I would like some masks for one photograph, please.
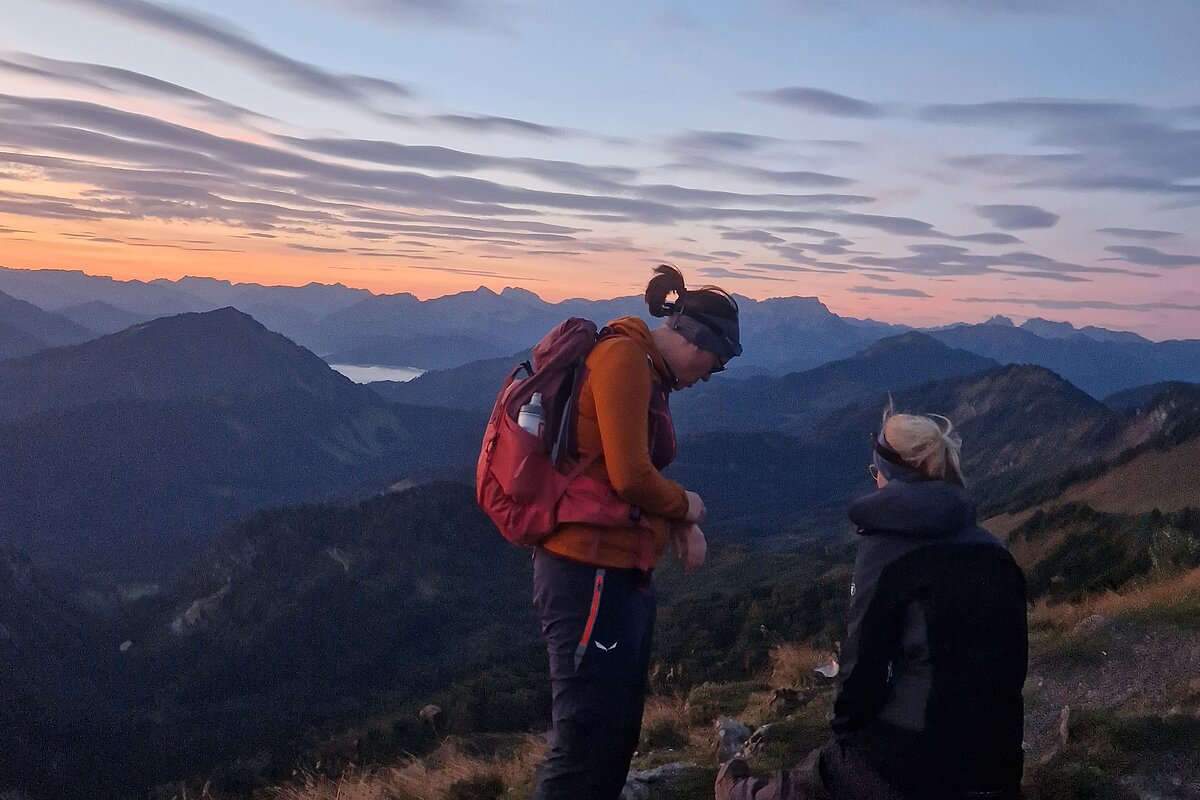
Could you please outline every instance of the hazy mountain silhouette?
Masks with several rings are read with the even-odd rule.
[[[869,320],[846,319],[834,314],[816,297],[773,298],[759,301],[738,297],[745,354],[733,362],[740,367],[760,367],[776,373],[787,373],[806,370],[832,360],[851,356],[873,341],[908,330],[907,326],[885,324]]]
[[[266,286],[250,283],[237,283],[209,278],[186,277],[174,283],[175,286],[216,306],[232,306],[252,316],[271,330],[281,333],[303,346],[323,354],[332,350],[332,343],[324,341],[316,332],[326,317],[371,296],[369,290],[353,289],[340,284],[327,285],[313,282],[300,287],[282,286]]]
[[[866,465],[870,463],[868,435],[878,429],[886,398],[882,393],[829,413],[799,437],[781,432],[714,432],[683,436],[672,474],[704,497],[710,512],[710,523],[720,536],[751,540],[781,537],[803,540],[837,538],[850,532],[844,509],[852,498],[872,488]],[[1138,435],[1118,414],[1048,370],[1032,366],[1005,366],[974,374],[952,377],[893,392],[896,410],[943,414],[954,420],[963,439],[964,467],[971,492],[984,509],[1004,505],[1015,495],[1051,477],[1098,458],[1113,455],[1139,442]]]
[[[827,414],[842,406],[941,378],[979,372],[997,366],[995,361],[966,351],[953,349],[922,333],[910,332],[878,341],[850,358],[832,362],[809,370],[776,378],[764,377],[740,380],[720,378],[694,387],[673,397],[672,408],[680,430],[693,432],[715,430],[770,430],[799,435]]]
[[[481,353],[498,352],[495,346],[484,340],[463,335],[429,335],[406,337],[379,337],[369,342],[341,351],[329,354],[325,359],[332,364],[373,365],[386,365],[424,369],[443,369],[474,361]]]
[[[474,362],[460,367],[429,371],[407,382],[391,381],[373,382],[367,385],[386,399],[409,404],[490,412],[505,378],[518,365],[532,358],[532,350],[525,350],[510,356]]]
[[[498,293],[482,288],[425,301],[408,294],[373,296],[327,317],[320,327],[320,336],[326,341],[339,343],[334,352],[352,351],[363,346],[376,346],[380,336],[394,340],[455,338],[460,342],[471,340],[480,343],[474,353],[460,348],[460,360],[452,362],[442,358],[442,366],[457,366],[474,361],[491,358],[530,347],[567,316],[584,316],[601,324],[617,316],[645,313],[645,305],[637,298],[623,298],[612,301],[567,301],[557,304],[547,303],[531,292],[510,288]],[[376,362],[398,366],[414,366],[406,350],[402,355],[403,361]]]
[[[1093,326],[1078,328],[1067,322],[1059,322],[1051,321],[1040,318],[1031,318],[1022,323],[1019,327],[1044,338],[1069,338],[1079,335],[1099,341],[1148,343],[1147,339],[1131,332],[1113,331]]]
[[[49,347],[46,343],[26,332],[4,322],[0,320],[0,360],[34,353]]]
[[[531,291],[509,287],[498,293],[484,288],[423,301],[410,294],[377,295],[338,284],[276,287],[191,277],[178,280],[120,281],[61,270],[0,270],[0,290],[54,312],[98,300],[132,313],[150,317],[233,306],[318,354],[395,366],[423,366],[412,358],[423,346],[430,349],[426,362],[442,369],[527,349],[566,316],[582,316],[601,323],[620,316],[647,314],[643,301],[637,295],[599,301],[575,299],[549,304]],[[1097,398],[1125,388],[1166,380],[1200,380],[1200,341],[1152,342],[1130,333],[1033,318],[1018,327],[1007,317],[998,316],[981,325],[953,325],[926,332],[949,346],[971,351],[1003,363],[1034,363],[1055,370]],[[853,355],[874,341],[904,332],[907,326],[839,317],[814,297],[774,298],[760,301],[739,297],[745,354],[731,365],[731,374],[789,374]]]
[[[80,343],[96,337],[96,333],[64,316],[46,311],[31,303],[0,292],[0,359],[26,355],[48,347]]]
[[[142,323],[154,318],[153,315],[131,312],[100,300],[93,300],[73,306],[59,309],[57,313],[101,335],[117,332],[133,325]]]
[[[107,277],[85,275],[82,271],[53,269],[37,270],[23,270],[0,267],[0,290],[48,310],[65,308],[96,300],[100,300],[122,309],[155,317],[189,311],[208,310],[225,304],[205,301],[175,287],[171,281],[122,281]]]
[[[121,400],[157,401],[222,400],[276,393],[303,395],[361,405],[372,396],[348,380],[334,375],[324,361],[232,307],[214,311],[161,318],[78,345],[11,362],[0,373],[0,417],[24,416],[53,409]]]
[[[1167,380],[1200,381],[1200,340],[1153,342],[1139,339],[1134,341],[1101,341],[1079,333],[1067,338],[1047,339],[1020,328],[991,324],[957,326],[928,333],[949,346],[972,351],[1004,363],[1041,365],[1058,373],[1094,397],[1103,397],[1126,388]]]
[[[822,380],[839,381],[839,371],[876,371],[874,378],[864,375],[861,380],[873,388],[906,385],[933,377],[992,367],[996,362],[967,353],[956,353],[928,338],[922,338],[948,360],[941,364],[922,360],[931,356],[914,353],[910,364],[899,358],[890,366],[883,349],[876,352],[880,363],[874,367],[857,365],[834,368],[828,373],[814,374],[808,382],[793,389],[798,379],[793,376],[777,379],[764,376],[744,380],[737,377],[753,370],[734,361],[731,370],[709,384],[702,384],[672,398],[681,429],[706,430],[717,424],[727,424],[726,412],[735,414],[737,422],[728,423],[743,429],[760,428],[756,418],[774,402],[782,414],[802,411],[788,408],[793,401],[808,403],[814,408],[828,410],[848,401],[853,395],[851,387],[862,388],[857,376],[845,376],[845,384],[824,386]],[[382,381],[369,385],[383,396],[398,402],[489,411],[504,379],[517,365],[531,357],[529,348],[513,355],[476,361],[460,367],[430,371],[408,382]],[[760,346],[787,350],[783,340],[768,344],[774,334],[796,337],[797,329],[784,329],[781,323],[776,331],[769,326],[748,332],[745,337],[758,337]],[[845,329],[854,327],[820,308],[812,313],[826,315],[831,321],[830,338],[840,338],[839,349],[850,346],[844,342],[859,340],[858,335],[845,339]],[[763,305],[782,317],[783,301],[763,301]],[[802,302],[795,305],[814,310],[818,304]],[[804,393],[810,390],[820,393],[820,398]],[[749,405],[744,409],[737,406],[743,399]],[[837,393],[833,399],[827,399],[827,393]]]
[[[158,576],[202,547],[218,528],[255,509],[374,488],[427,471],[470,464],[477,452],[483,417],[450,410],[394,406],[330,369],[322,360],[232,308],[155,320],[81,345],[50,350],[0,365],[0,461],[9,467],[0,474],[0,490],[8,500],[0,509],[0,537],[25,549],[38,563],[88,572],[130,576]]]

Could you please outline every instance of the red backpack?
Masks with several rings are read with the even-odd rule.
[[[627,526],[642,523],[641,510],[621,499],[609,484],[583,474],[596,458],[585,459],[567,473],[561,468],[572,455],[576,406],[585,371],[584,361],[601,337],[594,322],[573,316],[554,328],[533,350],[532,365],[527,362],[514,369],[505,380],[487,425],[477,466],[477,501],[509,542],[522,546],[536,545],[555,530],[560,523],[579,522],[602,526]],[[537,437],[518,426],[517,417],[521,406],[529,402],[535,392],[541,394],[547,417],[542,437]],[[517,376],[523,369],[530,373],[523,380]]]

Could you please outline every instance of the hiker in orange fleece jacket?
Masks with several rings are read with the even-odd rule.
[[[534,552],[534,604],[548,648],[553,698],[553,726],[550,750],[538,776],[533,800],[617,800],[639,738],[656,605],[651,569],[671,543],[689,571],[703,563],[707,545],[699,525],[707,514],[701,497],[660,474],[675,456],[675,437],[668,404],[668,393],[707,380],[741,352],[737,303],[729,294],[713,286],[687,291],[682,275],[672,266],[657,267],[644,295],[652,317],[666,317],[666,324],[651,331],[638,317],[627,317],[608,323],[609,332],[588,355],[578,404],[577,439],[579,462],[595,456],[587,474],[610,484],[618,495],[641,511],[643,524],[617,528],[575,523],[562,524]]]

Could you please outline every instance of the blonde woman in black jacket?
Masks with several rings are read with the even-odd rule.
[[[852,504],[848,514],[862,536],[854,569],[849,625],[842,652],[831,740],[796,768],[750,779],[745,762],[731,761],[718,773],[717,800],[881,800],[1017,800],[1022,770],[1023,687],[1027,661],[1025,581],[1021,571],[1000,541],[976,523],[975,511],[963,488],[959,440],[944,417],[892,413],[889,405],[880,434],[873,435],[869,468],[878,488]]]

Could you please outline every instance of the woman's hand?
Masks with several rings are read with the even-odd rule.
[[[691,573],[704,563],[706,557],[707,547],[706,539],[703,532],[697,524],[688,523],[673,527],[671,533],[677,555],[683,563],[687,573]]]
[[[691,491],[685,491],[688,505],[684,519],[687,523],[698,524],[704,522],[707,514],[706,508],[704,503],[700,496],[696,493]]]

